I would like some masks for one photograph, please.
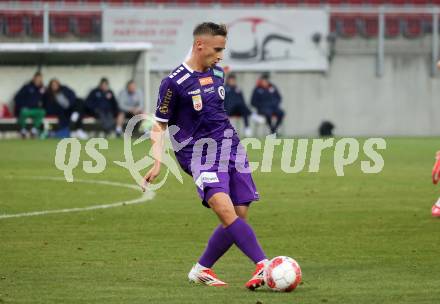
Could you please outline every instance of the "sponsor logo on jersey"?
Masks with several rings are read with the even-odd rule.
[[[218,89],[218,93],[221,99],[224,100],[225,98],[225,88],[223,86],[219,86]]]
[[[199,81],[201,86],[204,86],[208,85],[213,84],[213,81],[212,77],[203,77],[205,78],[200,78]]]
[[[214,86],[210,86],[212,87],[205,88],[203,91],[203,92],[208,94],[216,92],[215,91],[215,90]]]
[[[202,110],[203,105],[202,100],[202,99],[201,95],[194,95],[192,96],[193,106],[196,111],[198,111]]]
[[[222,71],[215,69],[213,70],[214,76],[220,77],[218,78],[222,78],[224,77],[224,73]]]
[[[163,99],[160,104],[159,111],[159,112],[163,114],[168,114],[169,104],[173,95],[173,93],[171,89],[168,89]]]
[[[194,95],[202,93],[201,92],[201,90],[199,89],[191,91],[190,92],[189,90],[188,95]]]
[[[190,73],[186,73],[186,74],[176,81],[176,83],[180,85],[182,83],[187,79],[190,77]]]

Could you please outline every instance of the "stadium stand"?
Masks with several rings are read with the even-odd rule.
[[[4,20],[5,28],[5,34],[6,36],[15,37],[17,36],[24,35],[26,31],[25,20],[25,16],[19,13],[9,13],[3,15],[2,18]]]
[[[186,5],[211,5],[215,4],[226,5],[268,5],[305,6],[328,5],[338,7],[346,7],[350,5],[358,5],[370,8],[381,4],[397,6],[415,5],[419,6],[440,5],[440,0],[393,0],[389,1],[377,0],[241,0],[237,1],[229,0],[175,0],[171,1],[163,0],[51,0],[46,2],[57,7],[70,6],[83,6],[96,7],[97,12],[73,12],[65,13],[61,12],[51,13],[49,17],[50,21],[50,34],[54,37],[60,38],[75,37],[85,40],[99,36],[101,32],[101,20],[100,5],[121,6],[153,5],[157,4]],[[378,14],[371,14],[333,13],[330,22],[331,31],[341,38],[348,39],[356,37],[371,38],[377,37],[378,31]],[[0,11],[0,35],[7,38],[24,37],[41,37],[43,32],[43,22],[42,11],[32,14],[15,11]],[[386,15],[385,36],[390,39],[402,36],[409,39],[421,37],[432,31],[432,20],[431,16],[420,14],[407,14],[403,15]],[[35,4],[41,1],[8,1],[14,4],[20,3]]]

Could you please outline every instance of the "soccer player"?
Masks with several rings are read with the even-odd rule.
[[[437,184],[440,178],[440,151],[437,151],[436,156],[436,160],[434,166],[432,170],[432,180],[434,184]],[[432,216],[435,217],[440,217],[440,198],[439,198],[432,208]]]
[[[163,134],[168,126],[176,126],[180,130],[173,135],[173,146],[177,160],[184,171],[193,177],[202,203],[217,215],[221,223],[214,231],[208,242],[204,252],[188,274],[190,282],[200,283],[210,286],[223,286],[228,285],[217,277],[212,268],[216,261],[234,244],[257,265],[252,277],[244,286],[252,290],[264,285],[263,272],[267,260],[253,230],[246,220],[249,207],[252,201],[258,200],[259,196],[250,173],[239,168],[248,167],[246,155],[237,135],[226,114],[223,103],[225,98],[224,81],[224,71],[217,65],[223,58],[227,35],[227,29],[224,25],[207,22],[196,26],[193,32],[193,47],[190,57],[161,82],[152,136],[153,150],[157,156],[161,154],[163,147]],[[159,157],[155,157],[155,162],[144,178],[144,188],[159,175],[161,163]],[[197,146],[198,140],[209,139],[217,145],[216,149],[198,150]],[[230,145],[229,153],[225,155],[222,143],[227,141]],[[203,166],[199,166],[198,157],[206,162]],[[212,166],[205,166],[208,162]],[[182,147],[183,142],[187,143]]]

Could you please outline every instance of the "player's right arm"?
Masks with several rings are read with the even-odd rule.
[[[178,99],[177,96],[178,92],[174,84],[171,79],[167,77],[162,82],[159,89],[159,93],[155,115],[155,122],[153,125],[151,135],[151,139],[154,161],[153,167],[145,174],[142,189],[144,192],[148,184],[153,182],[155,178],[159,175],[161,166],[161,161],[164,149],[164,142],[165,132],[167,128],[169,119],[170,119]]]
[[[440,151],[437,151],[436,156],[436,160],[434,166],[432,170],[432,180],[434,184],[437,184],[440,178]]]
[[[154,161],[153,167],[147,172],[144,178],[142,185],[142,190],[145,191],[149,183],[152,183],[156,177],[160,174],[161,162],[161,158],[164,148],[164,135],[167,127],[167,123],[163,122],[158,122],[156,121],[152,127],[151,133],[151,137],[150,137],[152,145]]]

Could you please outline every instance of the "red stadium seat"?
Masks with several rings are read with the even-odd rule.
[[[175,1],[165,0],[154,0],[150,1],[150,2],[158,4],[166,4],[174,2]]]
[[[243,5],[254,5],[259,2],[256,0],[239,0],[239,3]]]
[[[331,5],[340,5],[345,3],[345,1],[343,0],[328,0],[323,2],[326,2]]]
[[[4,15],[5,25],[5,34],[8,36],[19,36],[25,33],[25,17],[23,14],[19,13],[9,13]]]
[[[176,4],[181,5],[187,5],[194,2],[193,0],[176,0],[176,2],[175,0]]]
[[[216,2],[215,0],[197,0],[196,2],[201,5],[210,5]]]
[[[402,5],[406,4],[406,0],[393,0],[389,1],[391,3],[389,4],[398,5]]]
[[[416,38],[420,37],[423,33],[422,22],[422,16],[418,15],[413,15],[411,16],[407,16],[403,18],[402,17],[403,31],[403,35],[407,38]]]
[[[71,32],[70,21],[70,16],[65,14],[61,14],[57,13],[59,14],[51,14],[50,17],[50,30],[51,34],[58,36],[64,36],[70,33]]]
[[[235,1],[233,0],[218,0],[219,3],[223,5],[230,5],[235,3]]]
[[[338,16],[334,15],[331,15],[330,18],[330,32],[332,33],[336,33],[337,31],[337,26]]]
[[[321,0],[304,0],[304,4],[309,5],[314,5],[312,6],[319,5],[321,4]]]
[[[5,24],[4,16],[2,15],[0,15],[0,35],[3,35],[4,34]]]
[[[118,5],[120,6],[125,4],[125,0],[106,0],[105,2],[112,5]]]
[[[344,38],[352,38],[356,36],[357,34],[357,16],[355,15],[341,15],[337,17],[336,22],[336,31],[338,35]]]
[[[363,0],[348,0],[347,3],[351,5],[358,5],[363,4],[366,2]]]
[[[359,32],[362,36],[366,38],[370,38],[377,37],[378,33],[379,24],[378,23],[378,15],[364,15],[359,17]]]
[[[430,1],[428,0],[409,0],[409,2],[408,0],[409,4],[416,5],[426,5],[430,3]]]
[[[287,5],[297,5],[303,2],[300,0],[282,0],[279,2]]]
[[[400,23],[400,19],[398,16],[392,15],[386,15],[385,18],[385,36],[388,38],[394,38],[400,35],[401,31]]]
[[[152,1],[146,0],[130,0],[129,2],[133,5],[146,5],[144,4],[149,3]]]
[[[279,1],[275,0],[261,0],[261,3],[264,5],[273,5],[277,3]]]
[[[34,15],[30,15],[29,18],[29,31],[30,35],[35,36],[41,36],[43,33],[43,16],[40,14],[36,14]]]
[[[81,37],[94,35],[98,33],[100,31],[97,25],[98,23],[99,25],[101,16],[98,14],[83,14],[79,15],[78,13],[78,15],[71,17],[73,18],[74,32],[76,35]]]
[[[373,5],[380,5],[386,3],[384,2],[388,2],[389,1],[381,0],[364,0],[365,5],[366,4]]]

